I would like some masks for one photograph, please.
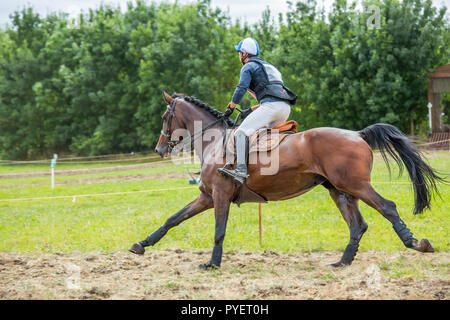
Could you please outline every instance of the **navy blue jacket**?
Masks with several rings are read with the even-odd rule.
[[[238,104],[241,102],[242,98],[246,92],[250,88],[255,88],[261,81],[265,79],[265,74],[263,68],[260,64],[255,62],[249,61],[242,68],[240,74],[240,79],[236,89],[235,90],[232,99],[234,103]],[[268,102],[281,101],[285,100],[276,97],[270,96],[266,96],[259,101],[259,103]]]

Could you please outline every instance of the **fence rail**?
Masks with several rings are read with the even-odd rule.
[[[432,133],[429,138],[430,142],[423,144],[419,145],[419,147],[423,147],[433,149],[441,149],[450,150],[450,132],[441,132],[437,133]]]

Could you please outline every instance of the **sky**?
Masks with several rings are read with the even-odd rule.
[[[48,12],[62,11],[68,13],[72,16],[76,16],[82,11],[87,12],[89,8],[97,8],[101,2],[108,4],[119,5],[123,11],[130,0],[38,0],[0,0],[0,27],[10,22],[9,15],[25,6],[32,6],[41,16],[45,16]],[[233,20],[238,18],[251,24],[260,19],[262,13],[268,6],[275,17],[280,13],[286,13],[288,9],[287,0],[211,0],[212,7],[218,7],[225,11],[230,10],[228,11]],[[324,7],[327,12],[331,7],[334,0],[316,0],[320,7]],[[450,0],[432,0],[435,7],[441,7],[444,5],[450,9]],[[174,2],[174,0],[155,0],[155,2]],[[178,3],[188,3],[193,1],[187,0],[179,0]],[[357,0],[359,4],[362,0]]]

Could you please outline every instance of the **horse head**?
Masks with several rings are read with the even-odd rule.
[[[184,138],[180,135],[179,140],[172,140],[172,135],[176,129],[187,129],[183,121],[181,113],[177,112],[176,108],[177,104],[181,102],[181,98],[178,102],[178,99],[171,96],[163,90],[163,98],[167,103],[167,107],[165,112],[162,117],[163,124],[160,137],[156,146],[155,151],[162,157],[168,155],[174,146]]]

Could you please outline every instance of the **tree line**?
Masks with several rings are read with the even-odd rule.
[[[194,96],[223,111],[230,100],[239,78],[240,63],[233,46],[246,36],[254,37],[260,43],[261,57],[279,68],[288,87],[299,95],[290,117],[298,121],[301,130],[319,126],[331,126],[357,130],[376,122],[385,122],[397,126],[405,132],[425,132],[427,124],[427,70],[450,62],[450,26],[446,8],[435,8],[430,0],[369,0],[363,2],[363,11],[345,0],[336,0],[330,11],[325,13],[315,0],[289,2],[289,9],[286,15],[273,16],[267,7],[257,23],[251,24],[231,19],[228,13],[212,6],[209,0],[199,0],[191,4],[159,3],[137,0],[129,3],[123,12],[117,7],[104,5],[72,18],[61,12],[42,17],[29,6],[12,13],[8,26],[0,30],[0,159],[30,159],[49,156],[54,153],[85,155],[151,150],[156,144],[161,128],[161,116],[166,108],[161,93],[164,89]],[[257,103],[247,94],[241,104],[244,108]]]

